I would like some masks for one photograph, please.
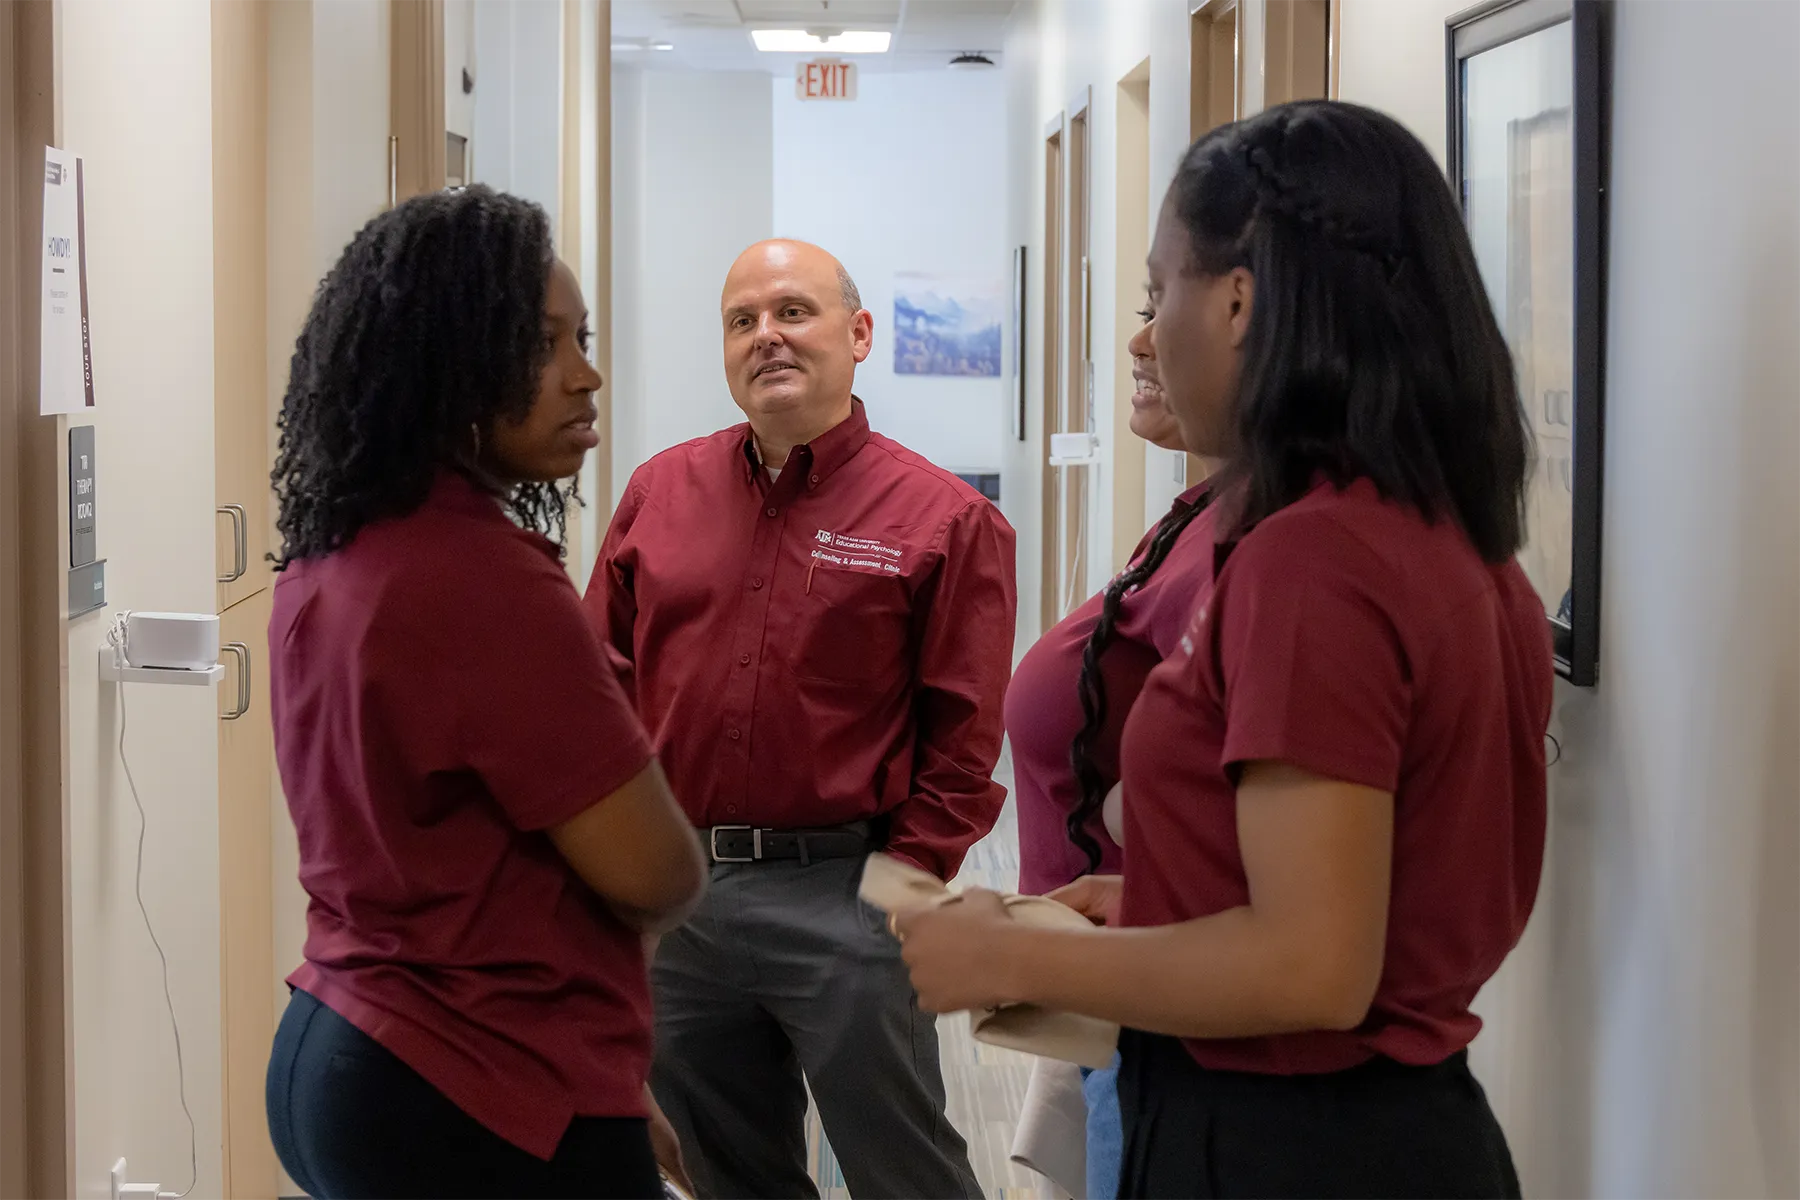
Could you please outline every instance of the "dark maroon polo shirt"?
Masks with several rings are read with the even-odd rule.
[[[301,881],[310,896],[305,963],[289,978],[384,1046],[481,1123],[531,1154],[549,1158],[573,1116],[640,1116],[650,1050],[650,1005],[641,943],[570,870],[543,831],[591,807],[641,771],[651,759],[648,744],[548,540],[517,528],[491,498],[457,475],[445,474],[419,512],[370,525],[335,554],[292,564],[277,582],[270,631],[274,736],[282,781],[298,835]]]
[[[1086,718],[1078,694],[1083,654],[1101,614],[1103,592],[1090,598],[1038,640],[1019,663],[1006,696],[1006,723],[1013,759],[1020,845],[1020,891],[1039,895],[1071,882],[1088,870],[1088,858],[1068,839],[1067,820],[1081,798],[1071,763],[1071,747]],[[1211,572],[1214,542],[1209,513],[1191,518],[1158,568],[1144,583],[1121,598],[1112,639],[1097,665],[1106,696],[1106,717],[1092,745],[1091,756],[1108,789],[1118,781],[1120,741],[1125,721],[1150,671],[1173,652]],[[1101,873],[1118,873],[1123,857],[1097,811],[1085,827],[1102,850]],[[1183,493],[1175,502],[1178,508],[1192,507],[1207,489],[1203,483]],[[1141,559],[1151,537],[1148,533],[1131,556],[1133,565]]]
[[[1197,1062],[1212,1068],[1281,1074],[1339,1071],[1378,1055],[1413,1064],[1437,1063],[1469,1044],[1481,1025],[1469,1005],[1521,936],[1535,901],[1543,858],[1546,820],[1545,734],[1552,703],[1552,659],[1543,607],[1518,563],[1487,564],[1451,520],[1429,525],[1413,510],[1382,501],[1367,481],[1342,491],[1323,484],[1216,556],[1222,561],[1175,654],[1151,675],[1127,723],[1123,744],[1126,832],[1123,914],[1126,925],[1147,926],[1180,922],[1243,906],[1249,901],[1236,824],[1236,768],[1256,760],[1286,762],[1325,777],[1391,792],[1396,797],[1391,897],[1383,973],[1366,1022],[1356,1030],[1186,1043]]]
[[[848,420],[793,452],[773,484],[757,463],[747,424],[685,443],[654,457],[633,475],[609,529],[585,598],[594,622],[624,661],[642,716],[679,800],[696,826],[828,827],[883,815],[891,818],[890,852],[946,878],[998,816],[1005,790],[990,778],[1002,739],[1002,701],[1010,667],[1016,605],[1013,531],[992,504],[951,474],[871,430],[858,400]]]

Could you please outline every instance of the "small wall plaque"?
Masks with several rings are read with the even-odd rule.
[[[89,424],[69,428],[69,502],[70,566],[75,569],[94,563],[97,557],[96,473],[95,464],[95,428]]]

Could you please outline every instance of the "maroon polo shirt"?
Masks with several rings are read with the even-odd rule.
[[[1256,759],[1285,762],[1322,776],[1393,793],[1395,821],[1390,908],[1383,969],[1370,1012],[1361,1028],[1234,1040],[1189,1040],[1188,1049],[1204,1067],[1279,1074],[1335,1072],[1379,1055],[1412,1064],[1435,1064],[1468,1045],[1481,1025],[1468,1006],[1521,937],[1538,889],[1545,839],[1545,737],[1552,701],[1551,653],[1543,607],[1517,562],[1489,565],[1449,519],[1430,526],[1413,510],[1383,501],[1361,480],[1343,492],[1324,484],[1215,556],[1221,563],[1175,654],[1151,675],[1127,723],[1123,744],[1126,830],[1123,920],[1134,927],[1176,923],[1243,906],[1249,898],[1238,842],[1235,785],[1239,766]]]
[[[570,870],[543,831],[591,807],[640,772],[651,760],[647,739],[611,671],[550,542],[513,525],[495,501],[458,475],[445,474],[420,511],[368,526],[337,553],[291,564],[276,583],[270,632],[274,732],[280,774],[299,840],[300,878],[309,896],[306,961],[289,979],[392,1052],[483,1125],[531,1154],[549,1158],[573,1116],[640,1116],[650,1051],[650,1005],[641,942]]]
[[[1101,614],[1104,591],[1092,597],[1040,638],[1020,661],[1006,695],[1005,719],[1015,769],[1014,790],[1020,841],[1020,891],[1038,895],[1067,884],[1088,871],[1088,859],[1069,839],[1066,821],[1081,800],[1071,763],[1071,747],[1086,720],[1078,692],[1084,652]],[[1108,789],[1118,781],[1120,741],[1125,721],[1150,671],[1174,650],[1212,570],[1213,538],[1209,513],[1192,517],[1151,577],[1120,599],[1113,635],[1097,665],[1106,696],[1106,717],[1093,742],[1091,757]],[[1123,855],[1096,812],[1085,828],[1102,850],[1101,873],[1118,873]],[[1184,510],[1198,502],[1208,485],[1200,484],[1177,497],[1174,510]],[[1146,534],[1131,557],[1132,565],[1141,560],[1152,534]]]
[[[665,450],[634,473],[611,523],[585,597],[592,619],[625,662],[639,709],[677,796],[696,826],[829,827],[883,815],[891,818],[889,852],[947,879],[998,816],[1005,790],[991,779],[1002,737],[1002,699],[1009,672],[1016,606],[1013,531],[994,506],[959,479],[870,429],[860,400],[849,418],[809,444],[795,447],[773,484],[758,464],[747,424]]]

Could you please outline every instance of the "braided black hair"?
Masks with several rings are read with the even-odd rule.
[[[1085,721],[1071,743],[1070,762],[1079,790],[1078,802],[1065,820],[1069,840],[1088,857],[1088,874],[1099,870],[1102,862],[1102,849],[1086,827],[1103,805],[1109,787],[1092,758],[1093,745],[1107,719],[1108,701],[1099,663],[1115,636],[1118,614],[1124,598],[1146,582],[1164,562],[1184,530],[1207,505],[1214,493],[1210,488],[1193,504],[1178,503],[1158,522],[1142,555],[1109,583],[1103,591],[1100,615],[1084,646],[1078,688]]]
[[[568,505],[577,499],[573,483],[500,485],[483,469],[479,454],[497,420],[520,420],[531,408],[548,355],[542,329],[553,254],[549,220],[538,205],[479,186],[418,196],[373,219],[358,233],[321,285],[295,347],[279,425],[279,450],[271,478],[279,508],[280,554],[270,556],[278,571],[294,561],[326,555],[345,545],[368,523],[413,512],[423,504],[442,469],[458,470],[502,499],[520,524],[563,542]]]
[[[1188,235],[1192,267],[1215,277],[1245,267],[1256,281],[1224,471],[1217,490],[1235,510],[1221,525],[1231,539],[1303,496],[1321,474],[1340,487],[1365,477],[1387,498],[1411,506],[1429,520],[1451,516],[1487,562],[1504,562],[1522,546],[1531,435],[1518,394],[1512,356],[1494,316],[1455,197],[1429,151],[1392,118],[1358,105],[1302,100],[1207,133],[1188,150],[1169,190],[1166,212]]]

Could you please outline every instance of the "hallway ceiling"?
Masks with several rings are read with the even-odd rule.
[[[982,51],[998,63],[1006,24],[1017,0],[613,0],[613,62],[647,69],[760,70],[786,75],[804,55],[758,53],[752,44],[749,31],[758,28],[784,28],[889,31],[895,35],[889,53],[849,56],[863,72],[876,73],[942,69],[961,51]],[[648,49],[655,42],[673,43],[670,51]]]

